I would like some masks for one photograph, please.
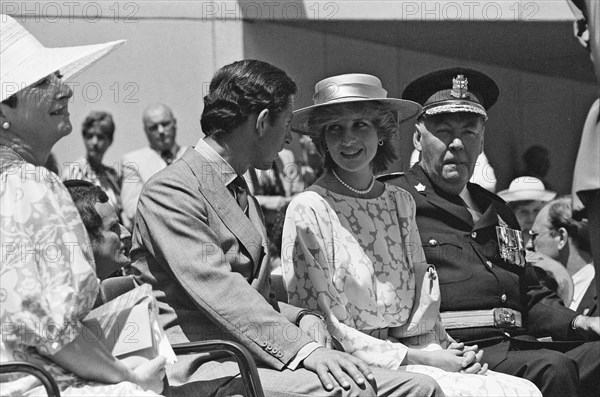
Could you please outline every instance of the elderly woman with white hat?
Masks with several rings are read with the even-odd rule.
[[[62,395],[153,395],[162,391],[165,359],[161,357],[151,360],[136,357],[125,360],[117,360],[104,345],[81,321],[96,301],[98,286],[88,236],[69,194],[56,175],[42,167],[54,144],[72,131],[68,108],[72,91],[64,82],[123,43],[119,41],[102,44],[61,48],[46,48],[10,16],[0,14],[0,65],[1,81],[0,126],[0,235],[3,254],[0,269],[1,302],[0,306],[1,330],[0,361],[28,361],[41,365],[52,374],[59,383]],[[10,383],[11,387],[20,387],[16,391],[3,383],[2,394],[36,395],[42,393],[29,376]]]
[[[498,193],[499,197],[505,200],[513,211],[520,225],[523,236],[524,242],[528,243],[530,239],[529,232],[537,215],[546,202],[550,201],[556,196],[556,192],[547,190],[541,180],[535,177],[529,176],[522,176],[513,180],[509,186],[509,188]]]
[[[466,396],[541,395],[529,381],[489,371],[486,364],[480,363],[483,352],[453,341],[446,333],[441,323],[439,312],[440,299],[438,277],[434,267],[426,263],[415,219],[415,204],[410,194],[403,189],[377,181],[374,174],[384,171],[396,157],[394,138],[402,122],[417,116],[422,109],[416,102],[389,98],[378,77],[362,74],[347,74],[322,80],[315,86],[314,105],[294,112],[291,130],[311,137],[325,159],[325,173],[306,191],[296,196],[288,207],[283,231],[282,262],[283,276],[290,304],[318,312],[323,315],[328,331],[344,350],[364,360],[367,364],[400,371],[418,372],[433,376],[446,394]]]

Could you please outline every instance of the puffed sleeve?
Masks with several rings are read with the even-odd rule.
[[[58,177],[44,168],[22,163],[17,167],[3,171],[0,189],[1,211],[0,235],[2,248],[0,275],[2,302],[0,309],[3,342],[17,352],[28,346],[35,347],[41,354],[53,354],[75,339],[81,329],[80,319],[90,310],[96,298],[98,286],[90,243],[80,217],[66,189],[60,182]]]
[[[342,227],[335,213],[323,198],[314,192],[304,192],[294,198],[287,209],[283,232],[282,259],[282,270],[290,304],[318,311],[325,316],[329,332],[342,344],[345,351],[360,358],[370,365],[396,370],[399,368],[407,352],[407,347],[401,344],[379,339],[356,330],[356,310],[363,312],[362,322],[367,317],[366,321],[373,325],[373,329],[385,327],[383,318],[378,314],[376,298],[373,288],[374,276],[371,268],[360,265],[369,259],[355,240],[343,239],[336,233],[336,228]],[[348,293],[352,295],[352,305],[348,305],[349,297]],[[367,282],[358,284],[359,279]],[[341,274],[349,274],[347,278]]]

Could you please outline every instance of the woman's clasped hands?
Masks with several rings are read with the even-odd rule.
[[[451,372],[457,372],[467,374],[472,374],[485,375],[488,369],[488,365],[480,363],[483,355],[483,350],[478,350],[478,345],[469,346],[465,346],[464,343],[451,342],[446,349],[427,350],[409,349],[405,358],[403,364],[417,364],[426,365],[442,369]]]

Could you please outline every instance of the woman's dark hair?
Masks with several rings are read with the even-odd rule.
[[[290,103],[290,96],[295,95],[297,91],[297,87],[294,81],[282,70],[268,63],[256,60],[243,60],[222,67],[215,75],[210,83],[209,92],[204,98],[204,108],[201,118],[202,131],[208,136],[213,136],[223,133],[228,133],[245,122],[251,114],[259,113],[266,108],[270,111],[270,121],[274,121],[277,117]]]
[[[383,145],[379,146],[373,162],[373,172],[376,174],[385,171],[392,162],[399,158],[396,149],[397,142],[396,139],[399,129],[397,118],[395,114],[379,102],[347,102],[333,105],[318,107],[313,110],[308,120],[308,127],[310,131],[318,131],[318,134],[312,138],[315,145],[324,159],[324,168],[329,170],[333,168],[335,164],[328,151],[325,139],[325,131],[327,126],[330,121],[339,117],[344,113],[359,114],[370,120],[376,128],[379,139],[383,141]]]
[[[99,125],[102,131],[107,134],[108,137],[112,142],[115,129],[115,125],[111,114],[107,112],[101,111],[93,111],[86,117],[82,124],[82,135],[85,136],[86,132],[94,126]]]
[[[81,180],[68,180],[63,182],[69,192],[80,215],[87,231],[91,238],[97,239],[101,239],[101,230],[103,226],[103,221],[95,207],[95,203],[104,203],[108,202],[108,197],[101,187],[95,185],[87,181]]]
[[[1,103],[11,108],[15,108],[17,105],[18,100],[16,94],[14,94],[7,98],[3,101]]]

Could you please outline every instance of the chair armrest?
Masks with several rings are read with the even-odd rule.
[[[240,369],[240,374],[246,390],[249,396],[260,397],[264,397],[264,394],[254,359],[244,347],[237,343],[229,341],[213,340],[183,343],[172,345],[174,351],[177,355],[196,353],[211,353],[220,352],[230,354],[236,361]]]
[[[60,397],[60,390],[56,382],[47,371],[38,365],[27,362],[9,362],[0,364],[0,374],[19,372],[29,373],[39,379],[44,387],[48,396],[49,397]]]

